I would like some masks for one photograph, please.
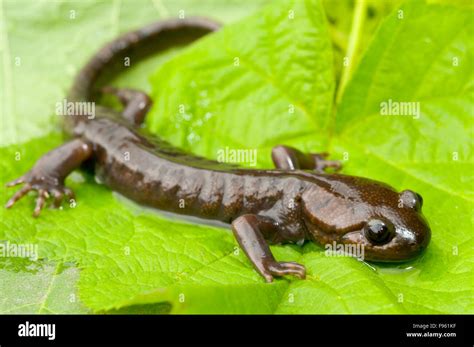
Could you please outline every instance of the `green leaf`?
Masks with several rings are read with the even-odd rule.
[[[396,11],[381,25],[345,92],[338,110],[333,108],[335,82],[330,39],[320,1],[283,1],[202,40],[165,63],[152,78],[155,105],[148,119],[149,128],[177,146],[214,159],[219,148],[257,148],[259,167],[270,167],[269,151],[274,144],[282,143],[313,151],[330,150],[335,157],[346,158],[344,172],[383,180],[399,189],[412,188],[423,195],[425,212],[433,231],[432,242],[424,256],[406,264],[373,265],[345,257],[329,257],[316,245],[271,247],[277,259],[302,262],[308,269],[308,278],[304,281],[287,278],[268,284],[256,273],[228,230],[189,222],[140,207],[95,183],[91,174],[82,171],[72,174],[67,183],[76,192],[78,205],[58,210],[46,209],[38,220],[31,218],[34,197],[24,198],[11,210],[0,209],[0,241],[37,244],[40,258],[59,264],[74,263],[80,271],[79,294],[82,303],[94,311],[117,313],[161,312],[192,313],[472,313],[473,248],[472,241],[472,144],[468,136],[472,109],[472,12],[418,2],[409,2],[402,8],[405,17],[400,21]],[[24,114],[18,119],[8,114],[8,126],[26,131],[19,141],[13,134],[1,149],[0,175],[2,183],[23,173],[47,150],[62,142],[59,135],[38,125],[43,117],[33,117]],[[9,278],[12,284],[0,289],[1,298],[9,290],[1,309],[22,312],[15,304],[12,286],[17,287],[23,273],[19,261],[11,259],[15,267],[0,262],[0,279]],[[421,117],[380,116],[380,103],[390,98],[395,101],[420,101]],[[93,31],[104,22],[96,16],[104,10],[89,4],[82,9],[88,13],[80,18],[93,23],[83,25]],[[115,81],[118,85],[141,86],[145,72],[137,68],[136,72]],[[8,2],[6,15],[23,20],[24,13]],[[124,23],[123,30],[138,22],[132,15],[122,15],[116,23]],[[26,92],[27,74],[20,69],[17,79]],[[4,202],[10,194],[1,184],[0,199]],[[41,284],[56,271],[47,266]],[[71,8],[66,5],[58,8],[59,18]],[[57,312],[80,309],[50,307],[50,311]],[[45,88],[44,99],[56,101],[63,93],[48,98]],[[28,298],[24,304],[38,302],[38,298]],[[458,57],[458,66],[452,66],[452,57]],[[141,12],[130,6],[127,13]],[[21,46],[19,38],[10,40]],[[70,77],[60,82],[69,85]],[[38,15],[39,24],[46,19]],[[29,74],[42,74],[32,69]],[[57,18],[58,28],[64,24]]]
[[[203,40],[160,68],[152,81],[154,88],[153,99],[158,100],[148,120],[149,129],[164,136],[177,146],[216,159],[218,149],[230,145],[240,148],[258,148],[258,166],[270,166],[270,151],[272,146],[280,142],[292,143],[306,147],[320,145],[328,141],[326,133],[333,96],[334,86],[331,46],[328,36],[325,17],[319,1],[284,1],[281,5],[270,7],[266,10]],[[281,125],[291,123],[291,127]]]
[[[334,118],[325,112],[313,111],[315,130],[310,130],[315,138],[328,126],[332,129],[328,148],[302,134],[291,136],[298,125],[312,129],[304,112],[297,112],[291,120],[267,103],[257,107],[261,89],[258,78],[249,68],[237,74],[234,67],[222,64],[229,59],[226,49],[204,55],[214,47],[227,47],[233,40],[215,36],[204,41],[162,66],[154,78],[155,96],[162,103],[154,109],[155,118],[150,120],[151,128],[177,145],[211,158],[215,157],[216,148],[227,146],[258,148],[262,166],[268,166],[267,144],[271,146],[281,142],[316,151],[328,149],[340,158],[349,157],[345,164],[345,173],[375,178],[387,182],[399,189],[410,188],[420,192],[425,200],[425,212],[433,230],[432,242],[425,256],[403,266],[389,265],[374,265],[375,272],[354,260],[329,258],[310,252],[303,257],[306,265],[316,263],[316,259],[323,264],[308,269],[325,281],[315,283],[312,279],[290,285],[286,292],[301,292],[302,303],[279,303],[278,312],[408,312],[412,313],[471,312],[473,251],[472,242],[472,149],[469,132],[472,109],[472,54],[472,13],[445,6],[428,6],[421,2],[410,2],[388,17],[379,30],[346,91]],[[420,119],[404,116],[380,116],[380,103],[389,99],[396,101],[415,101],[421,104]],[[246,83],[245,93],[233,93],[230,101],[220,96],[230,94],[242,78]],[[208,112],[218,115],[210,125],[194,126]],[[252,65],[268,66],[265,59],[253,58]],[[260,56],[266,45],[255,48],[254,57]],[[200,141],[189,142],[188,134],[197,134]],[[208,101],[203,104],[201,94],[205,89]],[[246,115],[258,112],[259,117],[251,120]],[[185,105],[185,115],[179,114],[179,105]],[[318,299],[328,292],[328,303]],[[342,291],[349,282],[351,287],[347,294]],[[339,283],[338,273],[348,279]],[[322,283],[330,285],[323,292]],[[172,85],[173,94],[166,87]],[[286,94],[278,98],[288,100]],[[337,297],[343,301],[338,305]]]
[[[472,234],[473,171],[472,126],[473,94],[474,29],[472,11],[437,5],[429,6],[412,0],[388,18],[378,32],[346,91],[336,118],[333,151],[346,152],[350,158],[346,166],[349,173],[368,176],[391,183],[399,189],[410,188],[420,192],[424,199],[424,210],[432,229],[432,241],[425,258],[416,262],[412,271],[397,273],[382,268],[380,276],[392,291],[403,295],[405,306],[412,312],[472,312],[474,252]],[[420,118],[409,116],[381,116],[381,103],[390,99],[396,101],[411,101],[420,103]]]
[[[0,292],[2,295],[0,302],[0,313],[30,314],[33,313],[43,314],[68,313],[87,313],[88,311],[80,302],[77,296],[76,284],[79,274],[76,268],[70,265],[58,264],[53,264],[42,261],[35,262],[25,258],[0,258]],[[9,245],[13,248],[17,245]]]
[[[158,300],[167,300],[173,303],[173,312],[274,312],[289,282],[285,279],[270,286],[255,272],[242,252],[235,253],[236,244],[228,230],[198,226],[152,216],[147,212],[116,200],[105,188],[82,184],[83,180],[90,181],[91,177],[76,174],[71,177],[69,185],[76,190],[78,204],[74,209],[73,222],[69,211],[46,211],[38,221],[25,216],[31,207],[31,201],[23,200],[13,210],[0,212],[5,215],[3,230],[8,230],[6,237],[10,240],[27,239],[39,243],[40,256],[55,259],[76,260],[82,269],[79,284],[81,297],[87,306],[95,310],[103,310],[141,303],[140,296],[148,292],[163,292]],[[328,38],[320,28],[324,28],[324,18],[320,7],[308,8],[298,4],[295,8],[300,15],[286,25],[294,26],[308,35],[307,39],[315,48],[326,47],[318,53],[329,67],[331,60]],[[42,152],[37,145],[47,139],[38,139],[24,146],[36,153],[22,153],[22,160],[11,168],[8,164],[2,171],[9,177],[28,168],[36,157]],[[277,6],[241,23],[251,31],[252,26],[260,26],[260,17],[272,24],[288,13]],[[332,74],[326,73],[327,80],[323,83],[330,89],[317,96],[327,105],[316,105],[327,114],[332,96]],[[275,251],[282,257],[292,258],[299,257],[299,253],[291,248],[281,247]],[[294,75],[286,83],[290,85],[306,72],[297,64],[294,68]],[[15,148],[7,147],[3,155],[8,158],[15,158]],[[306,107],[314,107],[312,97],[301,101]],[[14,227],[15,219],[24,217],[20,228]],[[306,81],[299,86],[304,90],[312,85]],[[296,44],[286,37],[283,43],[291,46]],[[230,35],[233,31],[225,29],[220,35]],[[49,140],[51,147],[59,141],[53,138]],[[292,96],[298,98],[299,91],[294,89]],[[313,17],[310,22],[306,14],[307,9]],[[232,57],[228,60],[231,67],[233,62]],[[229,277],[229,270],[234,273]],[[287,113],[287,103],[284,108]]]
[[[211,17],[224,23],[229,23],[261,7],[266,0],[246,0],[246,6],[235,0],[183,0],[89,1],[83,2],[71,0],[40,2],[32,0],[3,0],[0,9],[0,41],[2,65],[0,83],[0,95],[3,114],[0,118],[0,145],[12,145],[24,142],[32,138],[43,136],[58,128],[60,121],[54,114],[56,104],[65,98],[75,76],[79,70],[100,47],[120,34],[129,30],[136,29],[161,18],[176,17],[182,13],[186,16],[206,16],[212,13]],[[137,64],[132,64],[126,73],[116,77],[117,85],[149,90],[148,76],[158,64],[176,53],[175,49]]]
[[[245,7],[239,1],[229,0],[216,3],[212,0],[108,2],[79,3],[74,1],[36,3],[32,1],[15,1],[5,0],[0,5],[0,26],[2,69],[0,83],[2,111],[0,133],[2,163],[0,198],[4,202],[13,192],[4,188],[6,182],[28,170],[42,154],[61,143],[61,136],[55,131],[59,126],[59,120],[53,115],[56,102],[64,98],[74,76],[89,56],[107,41],[115,37],[119,33],[133,29],[163,17],[177,16],[182,9],[186,16],[198,15],[205,16],[212,8],[212,17],[228,23],[260,7],[264,1],[249,1]],[[0,239],[19,244],[29,242],[39,246],[40,257],[57,260],[57,265],[51,262],[26,265],[23,258],[10,258],[0,262],[0,312],[85,313],[81,306],[68,302],[76,283],[77,270],[73,269],[55,273],[55,266],[61,266],[66,258],[78,264],[81,271],[101,253],[108,253],[107,244],[95,255],[97,245],[101,244],[104,230],[109,229],[110,233],[107,237],[113,240],[124,230],[126,236],[135,215],[127,212],[108,190],[93,183],[92,177],[80,173],[72,175],[68,182],[79,194],[97,203],[89,205],[82,215],[66,209],[62,211],[46,210],[38,221],[31,217],[32,195],[24,199],[11,211],[0,208]],[[144,89],[150,89],[147,79],[148,71],[177,52],[172,50],[130,68],[127,73],[114,79],[113,83]],[[149,312],[164,312],[162,308],[150,309],[151,305],[146,308],[120,309],[118,313]],[[45,298],[43,290],[48,284],[58,287]],[[122,215],[114,221],[109,209],[123,211]],[[121,226],[111,231],[107,218]],[[85,226],[91,218],[100,222]],[[124,250],[121,246],[117,252],[122,258]],[[110,303],[101,303],[99,309],[106,307]],[[51,212],[49,220],[45,216]],[[79,201],[78,211],[82,207]]]

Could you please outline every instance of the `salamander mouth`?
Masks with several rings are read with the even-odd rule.
[[[364,259],[364,250],[365,246],[364,243],[355,241],[349,241],[345,240],[345,236],[349,234],[356,234],[360,232],[360,226],[352,228],[344,233],[333,231],[326,231],[321,228],[314,227],[315,225],[304,220],[305,225],[308,232],[308,237],[306,238],[311,240],[325,248],[325,250],[331,253],[343,254],[354,257]]]
[[[376,244],[370,241],[365,235],[363,226],[358,226],[344,232],[329,232],[316,227],[311,223],[305,222],[306,227],[309,232],[309,237],[314,241],[327,249],[335,250],[370,262],[392,262],[397,263],[409,261],[417,257],[424,252],[428,245],[431,233],[428,226],[425,222],[416,230],[411,230],[400,227],[395,227],[394,236],[385,243],[381,244]]]
[[[395,235],[391,240],[383,244],[375,244],[369,240],[367,238],[364,234],[363,230],[354,231],[344,234],[341,238],[340,242],[344,244],[356,244],[363,248],[364,255],[363,260],[374,262],[404,262],[409,261],[417,257],[424,252],[430,240],[430,232],[418,233],[404,229],[397,229]]]

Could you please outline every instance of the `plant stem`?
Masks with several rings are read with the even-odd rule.
[[[355,8],[354,10],[348,46],[346,56],[348,60],[348,65],[343,68],[342,74],[339,85],[336,98],[336,104],[339,104],[345,88],[350,78],[354,68],[354,58],[359,46],[361,35],[362,28],[366,17],[367,8],[367,4],[366,0],[356,0]]]

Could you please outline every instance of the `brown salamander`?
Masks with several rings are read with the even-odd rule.
[[[293,148],[279,145],[273,148],[272,158],[277,170],[259,170],[240,168],[189,155],[154,137],[146,134],[144,129],[139,129],[152,102],[145,93],[136,90],[105,87],[99,91],[115,95],[124,106],[121,112],[97,105],[95,117],[85,113],[64,117],[64,128],[71,140],[41,157],[30,171],[7,185],[25,184],[6,204],[7,209],[32,189],[38,192],[34,216],[38,216],[47,199],[52,197],[54,206],[60,206],[64,196],[73,197],[73,192],[64,186],[64,180],[73,171],[86,161],[94,161],[97,175],[110,188],[141,204],[176,213],[218,220],[230,224],[238,242],[258,272],[269,282],[275,277],[289,274],[305,278],[305,266],[293,262],[279,262],[273,256],[267,244],[290,243],[302,243],[307,240],[323,245],[329,244],[360,245],[364,247],[365,259],[371,261],[404,261],[414,257],[428,246],[431,231],[421,212],[422,197],[409,189],[399,192],[383,183],[364,178],[324,172],[327,167],[340,168],[339,162],[325,160],[327,154],[305,154]],[[193,39],[218,29],[219,25],[207,19],[191,18],[162,21],[123,35],[102,48],[77,75],[68,97],[68,102],[95,102],[98,86],[97,80],[108,66],[136,49],[150,48],[170,37],[188,36]]]

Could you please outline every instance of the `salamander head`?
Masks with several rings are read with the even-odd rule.
[[[423,201],[420,195],[410,190],[405,190],[398,194],[398,201],[396,207],[392,204],[387,205],[382,198],[380,204],[368,217],[362,228],[345,234],[341,239],[342,243],[349,244],[353,243],[362,244],[364,247],[364,259],[371,261],[402,261],[412,259],[421,253],[427,246],[430,240],[431,232],[427,222],[421,212],[421,209]]]
[[[320,244],[329,244],[333,243],[363,247],[363,256],[365,260],[385,262],[404,261],[414,258],[426,248],[430,240],[431,232],[427,222],[421,212],[423,201],[420,195],[410,190],[405,190],[399,193],[389,186],[382,183],[366,179],[347,176],[338,175],[333,179],[326,181],[327,185],[323,188],[311,189],[303,195],[304,216],[307,228],[312,238]]]

